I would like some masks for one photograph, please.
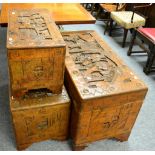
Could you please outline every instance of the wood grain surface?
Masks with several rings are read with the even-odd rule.
[[[0,24],[7,24],[8,22],[8,11],[14,9],[38,9],[36,8],[43,9],[48,9],[52,18],[56,23],[56,24],[60,25],[69,24],[86,24],[95,23],[96,19],[86,10],[79,4],[73,3],[41,3],[43,4],[35,3],[19,3],[9,4],[3,3],[2,6],[0,20]]]
[[[58,95],[54,95],[44,90],[39,90],[28,93],[23,97],[21,97],[17,99],[13,98],[11,94],[10,95],[10,106],[12,117],[13,124],[16,138],[17,150],[21,150],[25,149],[33,143],[41,141],[50,139],[59,140],[65,140],[68,136],[68,128],[70,109],[70,100],[66,91],[64,87],[62,93]]]
[[[15,97],[21,96],[29,90],[34,89],[47,88],[56,94],[61,93],[63,84],[65,63],[65,58],[66,46],[60,33],[56,25],[50,18],[47,11],[43,10],[20,10],[10,11],[10,21],[8,26],[7,37],[8,58],[10,78],[10,82],[11,86],[12,94]]]
[[[71,129],[71,134],[73,141],[73,150],[80,150],[84,148],[88,143],[98,140],[108,138],[115,138],[121,141],[129,140],[128,139],[137,116],[142,105],[144,99],[147,92],[147,86],[134,74],[132,70],[127,67],[124,63],[104,41],[99,36],[95,31],[74,31],[70,32],[63,32],[62,34],[65,41],[67,45],[66,58],[65,62],[66,66],[65,77],[65,84],[72,101]]]

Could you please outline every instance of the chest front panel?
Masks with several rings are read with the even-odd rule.
[[[63,88],[62,93],[58,95],[53,94],[48,91],[42,90],[38,90],[27,93],[28,94],[23,96],[25,97],[21,97],[17,99],[13,98],[10,95],[10,108],[12,116],[13,124],[16,137],[17,145],[20,146],[24,145],[29,144],[29,145],[36,142],[50,139],[59,140],[65,140],[68,134],[68,127],[70,111],[70,100],[68,95],[64,87]]]
[[[10,71],[10,74],[12,87],[12,91],[13,93],[19,90],[19,91],[25,89],[25,90],[43,88],[48,88],[51,90],[55,90],[52,88],[55,88],[62,89],[64,72],[64,66],[65,50],[61,48],[57,48],[57,49],[31,49],[23,51],[14,50],[10,52],[9,50],[8,53]]]
[[[67,133],[68,125],[69,109],[69,105],[63,105],[65,106],[51,107],[46,107],[34,109],[24,110],[13,112],[13,121],[15,129],[17,134],[16,135],[17,142],[20,144],[31,144],[31,143],[43,140],[50,139],[58,139],[62,137],[66,137]]]

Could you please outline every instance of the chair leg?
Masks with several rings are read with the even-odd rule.
[[[108,28],[109,22],[110,24],[110,14],[108,12],[108,17],[109,19],[107,19],[106,26],[105,25],[104,36]]]
[[[90,11],[91,9],[91,5],[93,4],[90,3],[86,3],[86,7],[85,5],[86,10]]]
[[[104,36],[106,34],[108,27],[110,21],[108,20],[107,20],[104,32]]]
[[[109,36],[112,36],[112,31],[113,25],[113,21],[110,17],[110,25]]]
[[[95,6],[95,3],[94,3],[92,4],[91,5],[91,14],[93,15],[94,10]]]
[[[97,12],[96,18],[97,20],[102,10],[102,8],[100,6]]]
[[[126,39],[128,31],[129,30],[124,28],[124,34],[122,46],[123,48],[125,45]]]
[[[132,50],[136,36],[137,32],[134,28],[133,32],[132,37],[130,44],[129,49],[127,53],[128,56],[130,56],[132,52]]]
[[[147,60],[146,65],[143,70],[145,74],[151,73],[150,72],[151,68],[153,64],[155,57],[155,46],[153,46],[148,55],[148,59]]]

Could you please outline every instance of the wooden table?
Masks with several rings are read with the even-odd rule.
[[[88,24],[95,23],[96,19],[86,10],[79,4],[63,3],[42,3],[43,4],[35,3],[21,3],[23,4],[18,3],[10,4],[4,4],[6,3],[2,4],[1,14],[0,19],[0,24],[3,25],[7,24],[8,22],[8,11],[12,9],[32,9],[41,8],[48,9],[51,13],[52,18],[55,20],[56,24],[60,25],[71,24]]]

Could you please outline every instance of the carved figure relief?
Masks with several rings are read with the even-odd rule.
[[[87,126],[88,128],[88,130],[85,128],[86,124],[83,123],[83,126],[80,127],[81,129],[82,130],[86,130],[85,134],[82,133],[82,131],[81,131],[81,135],[81,139],[85,141],[86,138],[90,137],[94,137],[98,135],[100,136],[101,134],[106,136],[114,130],[115,131],[125,131],[128,127],[127,121],[131,118],[131,113],[134,115],[132,108],[133,108],[133,103],[129,103],[127,104],[113,108],[101,109],[98,108],[98,109],[92,111],[90,119],[88,122],[90,124]]]
[[[44,71],[43,70],[43,66],[36,66],[33,71],[34,74],[37,79],[38,79],[42,76],[43,76]]]
[[[24,117],[24,118],[26,129],[27,132],[24,134],[27,134],[27,136],[32,136],[39,135],[43,130],[48,132],[53,131],[53,133],[56,128],[58,130],[56,131],[61,131],[62,133],[62,129],[63,129],[61,125],[62,124],[66,123],[66,121],[64,116],[65,112],[60,110],[61,111],[53,111],[52,114],[48,114],[47,116],[47,112],[44,116],[43,113],[41,116],[37,115],[34,114],[33,116],[29,117]],[[63,113],[64,113],[63,115],[62,113]]]
[[[33,13],[35,14],[23,15],[18,16],[19,30],[20,34],[21,32],[20,39],[23,40],[26,38],[30,38],[29,37],[33,39],[48,39],[52,40],[52,37],[49,30],[45,20],[43,16],[42,17],[40,13]]]
[[[117,68],[117,64],[105,54],[104,50],[99,44],[92,36],[90,33],[85,33],[81,34],[76,34],[64,35],[63,37],[66,42],[68,46],[70,55],[72,56],[73,60],[78,67],[79,70],[89,85],[91,85],[92,82],[96,82],[100,81],[111,82],[114,80],[116,73]]]
[[[32,81],[46,79],[52,79],[53,77],[54,60],[53,56],[48,58],[41,58],[28,60],[24,60],[22,61],[23,71],[23,78],[28,79]]]

